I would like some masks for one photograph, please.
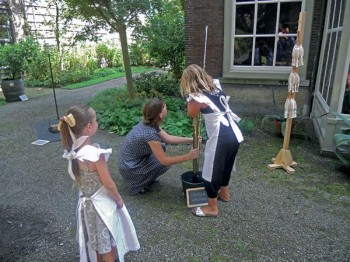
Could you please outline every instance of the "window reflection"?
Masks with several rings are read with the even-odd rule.
[[[254,5],[240,5],[242,6],[237,6],[236,11],[236,28],[235,33],[236,35],[240,35],[253,34],[254,18],[254,9],[255,9]]]
[[[277,13],[277,3],[273,3],[275,4],[259,4],[258,7],[257,29],[257,34],[275,34],[276,30],[276,20],[271,18],[276,17]]]
[[[260,66],[264,65],[271,66],[273,65],[273,61],[274,51],[273,53],[274,47],[274,38],[272,37],[260,37],[256,38],[255,46],[254,59],[254,65],[256,66]]]
[[[296,34],[297,32],[298,26],[299,14],[301,10],[301,7],[300,3],[281,3],[280,10],[280,19],[279,23],[280,27],[284,25],[288,27],[289,29],[289,33],[292,34]]]
[[[236,38],[234,42],[234,65],[251,66],[252,62],[252,45],[253,43],[252,38],[247,38],[243,37],[245,38]]]
[[[280,29],[279,35],[277,43],[277,51],[276,62],[276,66],[291,66],[292,58],[292,54],[293,48],[296,42],[296,40],[294,36],[289,36],[289,27],[285,25],[283,25]]]

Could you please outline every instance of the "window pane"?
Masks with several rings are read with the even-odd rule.
[[[259,4],[258,7],[257,29],[257,34],[275,34],[276,32],[276,20],[275,18],[277,14],[277,3],[272,3],[274,4]]]
[[[234,42],[234,65],[236,65],[251,66],[252,62],[252,42],[253,44],[252,38],[236,38]]]
[[[249,34],[253,34],[254,20],[254,5],[238,5],[236,9],[236,25],[235,34],[238,35]]]
[[[0,25],[8,25],[8,21],[9,19],[8,15],[4,13],[0,13]]]
[[[298,26],[299,14],[301,10],[301,3],[299,2],[297,3],[281,3],[280,10],[280,19],[279,23],[280,29],[283,25],[284,26],[289,28],[289,33],[294,34],[296,34]]]
[[[236,0],[236,2],[251,2],[255,0],[253,0]]]
[[[331,4],[330,13],[329,20],[328,29],[331,29],[333,24],[334,17],[335,1],[333,0],[331,0]]]
[[[277,51],[276,62],[276,66],[291,66],[292,56],[293,47],[294,47],[296,41],[294,37],[292,36],[281,36],[278,38],[277,45]]]
[[[0,39],[9,40],[10,38],[10,36],[7,28],[0,28]]]
[[[338,54],[341,36],[342,31],[337,31],[339,32],[333,32],[332,35],[332,46],[334,47],[333,50],[332,65],[328,66],[332,69],[330,77],[330,83],[329,87],[327,100],[327,104],[330,105],[332,92],[333,89],[335,72],[338,56]]]
[[[254,64],[255,66],[259,66],[263,65],[272,66],[273,64],[273,54],[274,46],[275,40],[274,42],[274,37],[257,37],[256,40],[255,45],[254,60]]]
[[[343,1],[339,0],[341,1],[336,1],[335,6],[336,9],[334,11],[336,15],[334,18],[333,23],[333,28],[337,28],[339,24],[340,12],[341,2]]]
[[[342,0],[342,6],[340,10],[340,17],[339,26],[342,27],[343,25],[345,7],[345,0]]]
[[[320,76],[321,76],[320,85],[320,91],[325,101],[326,101],[326,97],[327,93],[326,92],[328,87],[326,78],[328,74],[329,70],[327,67],[328,63],[329,56],[330,46],[330,35],[328,32],[326,40],[325,51],[322,66],[322,70]]]

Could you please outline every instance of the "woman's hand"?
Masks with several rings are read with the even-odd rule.
[[[191,160],[196,159],[199,155],[199,148],[195,148],[194,150],[194,148],[190,150],[189,154],[188,154],[190,158],[189,160]]]
[[[202,136],[198,136],[198,143],[201,144],[202,142]]]

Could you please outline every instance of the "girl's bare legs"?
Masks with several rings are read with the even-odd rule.
[[[219,191],[218,194],[218,198],[223,201],[227,202],[230,201],[230,195],[229,186],[222,186]]]
[[[208,198],[208,205],[206,206],[202,206],[201,208],[204,214],[208,216],[217,216],[219,212],[217,202],[217,198]]]
[[[101,255],[96,251],[97,258],[97,262],[103,262],[103,256]]]
[[[114,262],[115,260],[116,251],[116,247],[112,247],[112,249],[109,253],[105,254],[104,255],[104,261],[107,262]]]

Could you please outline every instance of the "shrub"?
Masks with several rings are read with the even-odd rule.
[[[119,135],[124,135],[130,131],[142,118],[142,109],[145,102],[150,99],[138,93],[134,100],[129,100],[127,92],[125,88],[113,88],[101,92],[93,98],[94,99],[88,103],[95,109],[100,128],[108,130],[116,133]],[[186,105],[185,100],[178,98],[164,96],[163,100],[167,105],[168,114],[162,126],[165,131],[172,135],[187,136],[192,136],[193,127],[192,126],[192,119],[187,116]]]
[[[99,93],[99,94],[95,96],[93,100],[88,103],[95,109],[100,128],[114,132],[120,135],[124,135],[132,129],[132,127],[140,121],[142,116],[142,106],[146,98],[138,97],[133,100],[129,100],[128,94],[125,88],[114,88],[112,89],[108,89]]]
[[[0,66],[9,67],[9,73],[7,76],[8,79],[21,79],[24,72],[28,69],[29,65],[33,62],[35,57],[37,57],[37,53],[40,51],[40,47],[38,43],[31,37],[26,37],[28,38],[20,40],[13,44],[5,44],[4,46],[0,45]]]
[[[111,75],[116,73],[116,69],[114,68],[100,68],[96,69],[93,73],[93,78],[97,78],[106,76]]]
[[[179,89],[179,82],[171,77],[171,75],[166,73],[152,72],[148,73],[144,73],[134,79],[134,86],[137,92],[141,93],[143,92],[153,98],[152,94],[157,93],[163,94],[163,95],[171,97],[175,97],[179,98],[181,97]]]
[[[238,125],[240,129],[244,136],[245,135],[251,135],[253,130],[254,130],[255,124],[254,126],[254,122],[248,119],[241,119],[241,120],[238,124]]]
[[[103,58],[107,59],[108,67],[119,67],[123,66],[122,53],[120,49],[115,46],[111,45],[107,43],[100,43],[95,47],[98,64],[100,67],[100,62]]]
[[[60,85],[64,86],[69,84],[76,83],[88,80],[91,78],[90,75],[89,70],[86,68],[79,68],[81,69],[77,69],[66,71],[62,71],[60,77]]]

